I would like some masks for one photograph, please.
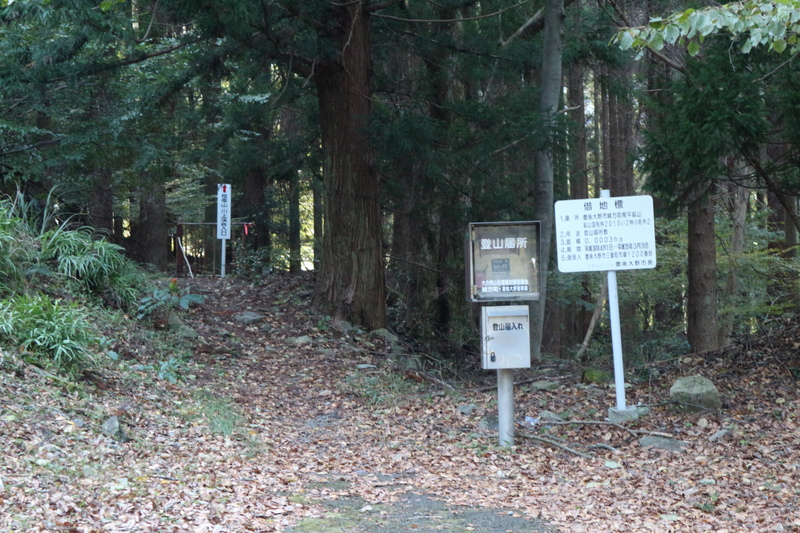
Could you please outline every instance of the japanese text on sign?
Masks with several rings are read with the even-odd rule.
[[[563,272],[605,271],[655,268],[656,262],[653,199],[649,196],[631,196],[627,197],[561,201],[555,205],[556,225],[556,242],[558,253],[558,269]]]
[[[229,184],[218,184],[217,221],[217,239],[230,239],[231,235],[231,188]]]
[[[538,230],[538,222],[511,222],[507,223],[470,223],[468,243],[468,297],[473,301],[532,300],[539,299]]]

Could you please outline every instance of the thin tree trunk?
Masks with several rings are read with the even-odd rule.
[[[570,198],[575,199],[588,198],[588,175],[586,129],[585,99],[584,72],[582,65],[574,65],[568,70],[567,78],[568,95],[571,121],[573,129],[570,136],[572,143],[570,151],[572,155],[572,163],[570,171]],[[585,335],[591,321],[592,314],[590,310],[592,299],[590,287],[590,278],[589,274],[583,274],[581,284],[580,303],[571,305],[570,317],[567,323],[572,325],[568,341],[571,345],[580,341]]]
[[[111,170],[106,167],[95,168],[94,177],[95,177],[93,187],[91,192],[89,213],[91,226],[95,229],[110,237],[114,231],[113,221],[114,217],[113,206],[113,194],[111,178]]]
[[[291,274],[300,274],[302,263],[301,256],[301,231],[300,208],[300,181],[298,172],[293,172],[290,185],[289,206],[289,265]]]
[[[713,197],[710,192],[690,204],[688,211],[688,271],[687,334],[689,343],[694,353],[717,349],[717,282],[715,229]]]
[[[554,142],[549,138],[542,148],[534,153],[535,182],[534,187],[534,217],[540,221],[540,250],[542,271],[540,293],[540,301],[531,303],[531,355],[534,360],[540,360],[544,320],[551,237],[553,226],[554,184],[553,155],[552,151]],[[540,75],[540,90],[539,111],[546,124],[551,123],[555,118],[561,92],[564,15],[563,0],[547,0],[545,4],[545,24],[542,68]]]
[[[746,219],[748,190],[729,180],[725,187],[727,192],[726,203],[732,226],[732,232],[728,252],[730,259],[725,285],[725,293],[729,299],[733,297],[739,292],[738,276],[736,268],[736,263],[743,253],[745,236],[744,232]],[[725,309],[719,319],[718,343],[720,347],[729,346],[735,325],[735,314],[732,302],[724,307]]]

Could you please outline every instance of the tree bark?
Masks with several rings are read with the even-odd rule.
[[[725,295],[733,301],[723,306],[724,310],[718,321],[719,322],[718,343],[720,347],[729,346],[734,331],[736,314],[733,308],[734,303],[733,299],[737,294],[739,290],[738,275],[736,269],[736,263],[744,251],[745,233],[745,228],[749,190],[731,181],[726,183],[726,206],[732,225],[732,229],[728,252],[730,263],[725,282]]]
[[[553,228],[554,182],[553,159],[554,139],[549,135],[542,148],[534,152],[534,169],[535,173],[534,192],[534,217],[540,221],[540,236],[541,274],[540,300],[530,304],[531,326],[531,356],[534,361],[540,359],[547,289],[547,273],[549,266],[551,235]],[[547,0],[545,6],[545,23],[542,66],[540,74],[540,90],[539,111],[546,125],[555,119],[562,86],[562,64],[564,16],[564,0]]]
[[[332,315],[335,320],[349,320],[372,329],[384,327],[386,323],[384,271],[381,234],[382,227],[377,175],[368,130],[372,109],[370,74],[370,50],[368,18],[362,1],[339,4],[331,7],[331,20],[324,30],[339,52],[339,59],[323,61],[316,66],[314,78],[319,100],[321,137],[323,149],[323,172],[326,197],[325,208],[325,226],[322,263],[316,281],[313,308]]]
[[[167,225],[167,217],[166,194],[163,182],[152,180],[149,184],[141,189],[139,204],[139,215],[132,236],[137,260],[152,265],[161,271],[166,270],[169,256],[169,237]]]
[[[687,307],[687,334],[689,343],[694,353],[717,349],[717,309],[716,252],[714,210],[714,203],[710,192],[691,203],[688,209],[688,284]]]
[[[586,129],[584,70],[582,65],[573,65],[568,69],[567,78],[568,96],[572,129],[570,136],[571,143],[570,152],[572,159],[570,170],[570,198],[574,199],[589,198]],[[570,334],[567,342],[571,345],[581,341],[585,336],[592,318],[591,308],[593,301],[590,286],[590,277],[588,273],[583,273],[581,283],[580,304],[575,303],[570,306],[569,317],[567,323],[570,327]]]
[[[298,172],[293,172],[291,179],[289,201],[289,269],[291,274],[298,274],[302,271],[301,246],[301,231],[300,208],[300,181]]]

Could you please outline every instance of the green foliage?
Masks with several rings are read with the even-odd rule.
[[[0,203],[0,291],[7,292],[24,289],[30,276],[34,271],[38,262],[39,244],[30,231],[30,227],[23,218],[15,215],[14,210],[15,204],[9,199],[2,199]]]
[[[363,398],[371,405],[392,405],[397,403],[402,396],[420,390],[419,384],[405,379],[401,373],[379,370],[374,370],[369,372],[356,372],[348,376],[344,383],[344,389],[349,393]]]
[[[57,272],[66,277],[77,281],[86,294],[102,294],[106,300],[124,308],[132,307],[141,294],[139,287],[143,278],[136,266],[123,255],[123,249],[119,246],[102,239],[94,238],[90,228],[83,228],[69,231],[61,227],[43,233],[39,240],[41,244],[41,261],[54,263]]]
[[[173,278],[167,288],[155,288],[150,295],[146,296],[142,299],[138,308],[137,319],[141,320],[152,315],[160,312],[164,312],[168,313],[176,308],[184,310],[188,310],[192,304],[202,304],[204,300],[204,296],[190,293],[189,287],[179,288],[177,278]]]
[[[230,399],[207,393],[201,395],[200,399],[202,406],[202,413],[209,427],[213,433],[229,436],[233,434],[235,430],[243,425],[245,421],[236,403]]]
[[[800,0],[748,0],[702,9],[691,8],[674,13],[668,16],[651,18],[648,24],[640,27],[623,29],[612,40],[623,50],[650,48],[659,52],[665,45],[687,45],[689,55],[697,55],[700,50],[700,45],[707,36],[718,33],[726,33],[734,37],[743,36],[740,47],[742,52],[747,53],[758,47],[768,47],[779,53],[789,48],[793,54],[799,49],[798,36],[800,29]]]
[[[647,177],[647,188],[665,204],[675,209],[704,194],[715,181],[730,177],[731,158],[757,160],[760,147],[766,140],[770,128],[767,102],[757,81],[761,72],[757,57],[738,55],[730,56],[724,42],[716,39],[703,60],[688,60],[687,75],[675,81],[670,89],[672,99],[667,102],[653,103],[654,115],[651,128],[646,132],[645,145],[642,150],[642,169]]]
[[[80,373],[93,359],[90,347],[98,342],[87,312],[76,304],[66,304],[43,295],[18,295],[0,302],[0,337],[4,341],[18,346],[30,356],[30,361],[44,368],[51,369],[74,376]]]

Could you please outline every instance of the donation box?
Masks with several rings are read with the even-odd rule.
[[[483,334],[482,351],[482,369],[499,369],[530,368],[530,336],[529,309],[527,305],[515,305],[513,306],[487,306],[482,308],[482,326],[481,330]]]

